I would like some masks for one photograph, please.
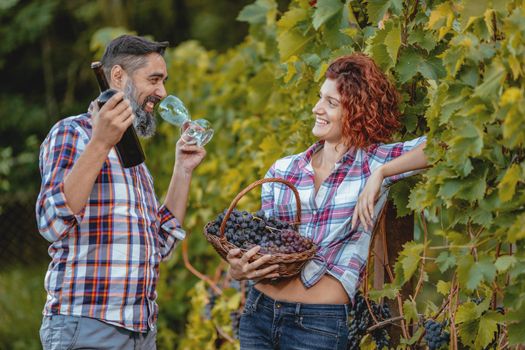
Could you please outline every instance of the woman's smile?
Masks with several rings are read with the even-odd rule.
[[[325,126],[329,124],[329,121],[325,119],[319,118],[321,117],[316,117],[316,123],[315,121],[316,126],[321,126],[321,127]]]

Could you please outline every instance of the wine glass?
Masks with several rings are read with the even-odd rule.
[[[213,136],[214,131],[208,121],[204,119],[200,119],[192,121],[189,112],[182,101],[177,97],[173,95],[167,95],[158,105],[156,109],[156,114],[169,123],[178,127],[181,129],[181,138],[188,144],[196,144],[201,147],[202,147],[210,141]]]

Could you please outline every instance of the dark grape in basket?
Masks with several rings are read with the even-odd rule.
[[[225,230],[225,236],[227,240],[236,246],[246,250],[258,244],[261,248],[260,253],[265,254],[272,254],[281,253],[286,254],[303,252],[312,248],[312,242],[295,231],[293,224],[279,220],[273,217],[267,217],[262,209],[253,215],[246,211],[241,211],[234,209],[231,213],[226,223]],[[209,233],[220,237],[220,227],[227,211],[226,210],[219,214],[208,229]]]

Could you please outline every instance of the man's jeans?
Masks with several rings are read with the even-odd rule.
[[[346,349],[348,340],[349,305],[332,305],[291,303],[277,301],[252,288],[248,296],[240,322],[240,335],[241,349],[250,350],[268,349],[291,350],[319,350],[324,349],[331,350]]]
[[[156,350],[156,330],[145,333],[132,332],[126,329],[108,324],[92,318],[62,315],[44,316],[40,332],[40,337],[44,350],[94,349]]]

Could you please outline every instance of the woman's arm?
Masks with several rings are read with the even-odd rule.
[[[428,162],[423,150],[426,145],[425,141],[412,150],[386,163],[375,170],[368,179],[366,184],[359,197],[353,214],[352,223],[352,229],[356,228],[358,219],[362,222],[366,231],[373,226],[374,205],[384,179],[388,177],[424,168],[428,166]]]

